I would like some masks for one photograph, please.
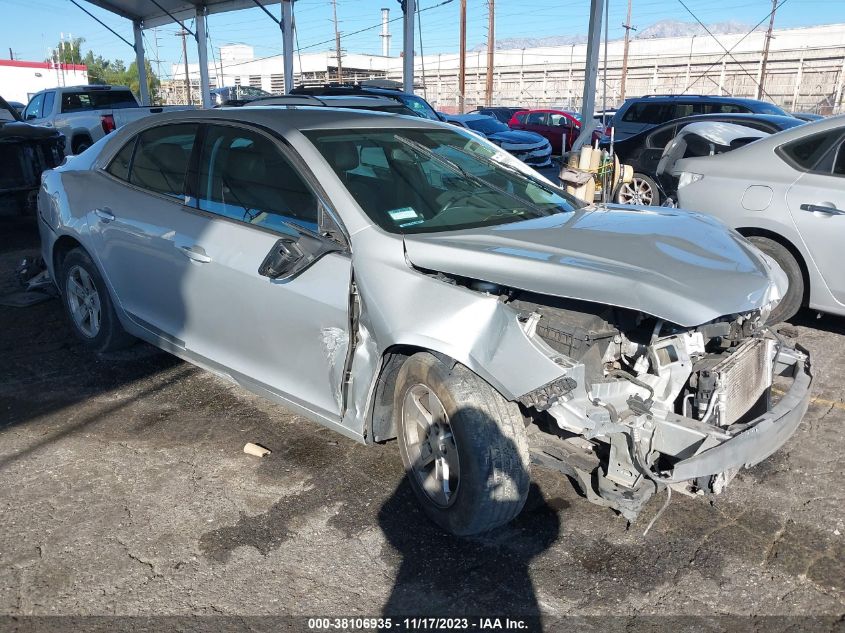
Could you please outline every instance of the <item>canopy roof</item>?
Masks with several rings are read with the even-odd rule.
[[[256,7],[256,3],[252,0],[86,0],[90,3],[127,19],[142,22],[144,28],[150,28],[173,23],[175,18],[180,21],[185,21],[195,17],[197,9],[205,6],[208,14],[228,12]],[[258,0],[263,6],[279,4],[281,0]]]

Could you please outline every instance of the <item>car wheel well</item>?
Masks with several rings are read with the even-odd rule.
[[[60,236],[53,246],[52,259],[53,267],[54,281],[58,288],[58,279],[63,263],[64,259],[69,252],[76,248],[83,248],[79,241],[69,236]]]
[[[806,306],[809,302],[810,286],[809,271],[805,260],[801,253],[790,240],[775,232],[756,227],[742,227],[735,229],[744,237],[761,237],[769,239],[779,244],[788,250],[795,258],[800,267],[804,283],[804,295],[802,299],[802,305]]]
[[[74,134],[71,140],[71,148],[75,155],[76,154],[76,150],[81,142],[86,142],[89,146],[93,144],[93,140],[90,134],[85,132]]]
[[[379,443],[396,438],[397,434],[393,418],[393,397],[398,373],[405,361],[413,355],[419,352],[426,352],[432,354],[445,364],[451,367],[457,362],[451,358],[438,352],[421,347],[406,345],[396,345],[389,348],[383,353],[381,367],[374,391],[373,405],[369,427],[368,440]]]

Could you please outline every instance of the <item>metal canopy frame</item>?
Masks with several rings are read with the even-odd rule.
[[[143,29],[177,23],[194,37],[197,47],[203,108],[211,107],[207,44],[207,16],[211,14],[242,10],[259,6],[281,27],[283,43],[284,89],[287,94],[293,87],[293,67],[294,31],[292,6],[295,0],[84,0],[89,3],[131,21],[133,25],[134,43],[142,103],[150,106],[150,97],[148,88],[143,37]],[[403,83],[406,91],[413,92],[414,74],[413,44],[415,0],[401,0],[404,16],[404,44]],[[282,4],[281,20],[277,20],[265,7],[277,4]],[[195,31],[188,30],[184,23],[193,18],[196,24]],[[86,10],[95,20],[100,21]]]

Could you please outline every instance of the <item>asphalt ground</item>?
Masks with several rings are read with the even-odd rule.
[[[56,299],[26,308],[0,307],[0,630],[81,630],[98,626],[103,630],[190,630],[195,625],[215,630],[310,630],[304,616],[505,616],[522,620],[528,630],[637,630],[647,625],[657,630],[782,630],[842,630],[845,610],[845,369],[845,319],[803,314],[780,331],[812,351],[815,396],[803,424],[782,450],[752,469],[741,472],[724,494],[711,500],[676,496],[646,537],[642,532],[663,501],[653,500],[635,525],[581,497],[566,478],[535,469],[530,503],[513,524],[480,538],[460,539],[441,533],[419,512],[405,478],[395,442],[366,448],[143,343],[108,358],[90,354],[74,340]],[[38,253],[38,235],[31,220],[0,217],[0,294],[15,290],[14,266],[23,256]],[[262,459],[242,453],[245,442],[264,444],[273,453]],[[29,618],[23,616],[76,616],[81,620]],[[175,620],[148,619],[144,616],[175,616]]]

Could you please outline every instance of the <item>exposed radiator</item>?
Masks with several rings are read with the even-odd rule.
[[[736,351],[712,369],[716,376],[718,386],[713,397],[717,397],[716,408],[719,426],[727,426],[737,421],[752,407],[772,384],[772,360],[774,341],[770,339],[752,339],[740,345]]]

